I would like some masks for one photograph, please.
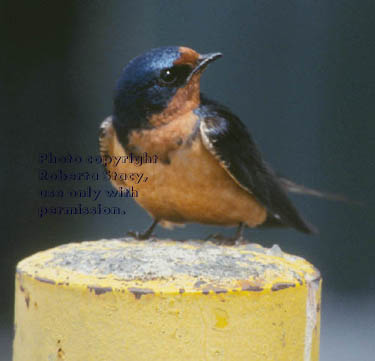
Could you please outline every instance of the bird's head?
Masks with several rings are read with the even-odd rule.
[[[212,53],[202,55],[187,47],[161,47],[149,51],[133,59],[124,69],[116,87],[114,99],[114,115],[119,119],[128,122],[142,122],[146,121],[151,123],[157,123],[156,119],[163,119],[162,123],[167,122],[168,117],[174,116],[193,109],[199,104],[200,89],[199,84],[201,74],[208,64],[221,57],[221,53]]]

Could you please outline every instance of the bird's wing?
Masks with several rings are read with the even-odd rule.
[[[113,144],[114,130],[112,120],[112,116],[108,116],[101,124],[99,130],[99,147],[101,155],[104,158],[112,154],[113,154]]]
[[[102,164],[105,170],[111,172],[116,171],[116,169],[113,162],[109,161],[112,157],[118,155],[122,155],[122,151],[118,149],[118,143],[115,131],[113,125],[113,120],[112,116],[108,116],[101,124],[99,130],[99,146],[100,152],[102,159]],[[115,187],[125,185],[119,181],[120,180],[115,181],[111,179],[111,181]]]
[[[197,111],[196,111],[200,118],[200,132],[204,146],[217,158],[220,163],[233,179],[244,189],[250,193],[267,209],[268,215],[268,222],[273,225],[275,224],[293,227],[305,233],[311,233],[315,231],[313,227],[307,224],[301,217],[287,195],[284,188],[272,170],[264,162],[251,136],[242,122],[227,108],[202,96],[201,105]]]

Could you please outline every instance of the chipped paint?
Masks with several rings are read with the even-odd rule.
[[[14,339],[14,361],[65,360],[77,361],[124,360],[150,361],[158,359],[180,361],[189,359],[210,361],[285,360],[318,361],[319,352],[320,278],[318,271],[302,258],[283,253],[277,245],[268,250],[258,245],[222,246],[208,242],[136,241],[125,239],[70,244],[35,254],[19,263],[16,276],[15,321],[19,326]],[[25,298],[30,294],[29,307],[25,305]],[[83,347],[90,344],[96,347]]]
[[[170,278],[173,274],[177,283],[182,279],[191,278],[187,292],[191,292],[195,288],[200,287],[209,281],[213,285],[222,288],[241,290],[243,285],[233,282],[234,278],[241,280],[249,285],[265,289],[278,281],[276,276],[283,274],[282,282],[301,283],[305,272],[310,272],[311,268],[299,257],[281,253],[277,245],[268,250],[254,244],[247,244],[236,247],[221,246],[208,242],[185,242],[174,248],[172,241],[156,242],[136,242],[128,238],[121,241],[108,241],[84,242],[55,248],[53,253],[39,253],[45,260],[45,272],[38,274],[38,278],[50,283],[54,279],[58,284],[70,286],[67,281],[71,279],[72,274],[96,275],[93,279],[97,280],[99,274],[103,279],[112,278],[121,288],[124,281],[130,287],[135,286],[136,280],[140,279],[150,285],[156,281],[160,285],[160,280],[165,279],[167,284],[172,286]],[[200,278],[200,274],[205,274],[207,279]],[[267,278],[258,277],[263,273]]]
[[[206,281],[202,280],[198,280],[194,285],[194,287],[198,288],[199,287],[202,285],[208,283]]]
[[[242,287],[242,291],[249,291],[256,292],[260,292],[264,290],[262,287],[249,285],[246,285]]]
[[[54,280],[50,280],[50,279],[37,276],[35,276],[35,279],[41,282],[47,283],[53,285],[57,284],[56,283]]]
[[[147,288],[141,288],[133,287],[129,287],[128,290],[129,292],[133,293],[136,299],[140,299],[143,295],[148,295],[156,293],[154,291],[154,290]]]
[[[60,347],[57,352],[58,361],[59,360],[65,360],[65,353],[61,347]]]
[[[227,293],[228,291],[227,289],[223,288],[213,287],[213,291],[217,294]]]
[[[288,288],[292,287],[296,287],[296,284],[292,283],[277,283],[273,285],[271,289],[273,291],[277,291]]]
[[[304,361],[311,361],[313,352],[312,348],[314,339],[313,333],[318,321],[318,304],[320,304],[318,299],[321,286],[320,275],[314,279],[310,279],[308,283],[308,292],[306,306],[306,321],[305,340]]]
[[[94,291],[95,295],[100,295],[108,292],[112,292],[112,287],[107,287],[91,286],[87,286],[87,287],[90,291]]]

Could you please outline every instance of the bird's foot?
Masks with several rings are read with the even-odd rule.
[[[155,237],[152,232],[158,223],[159,221],[155,219],[152,223],[147,230],[142,233],[134,231],[129,231],[126,235],[134,238],[138,240],[147,240]]]
[[[231,246],[241,244],[244,240],[245,239],[241,236],[239,237],[233,236],[235,237],[226,237],[219,233],[214,233],[216,234],[211,234],[204,239],[207,241],[213,241],[213,243],[220,245],[224,245]]]
[[[230,246],[243,244],[246,243],[244,238],[243,237],[244,223],[240,222],[242,223],[239,223],[238,227],[234,236],[230,237],[226,237],[218,233],[209,235],[205,240],[212,240],[217,244],[222,245],[226,245]]]
[[[154,236],[156,235],[151,234],[148,232],[147,231],[142,233],[137,231],[130,231],[125,235],[128,237],[132,237],[137,240],[145,240],[156,237]]]

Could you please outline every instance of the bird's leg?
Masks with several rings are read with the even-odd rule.
[[[225,238],[222,234],[218,233],[213,233],[211,234],[210,234],[206,237],[203,239],[206,241],[213,240],[217,240],[219,241]]]
[[[127,234],[127,236],[131,236],[137,239],[138,240],[145,240],[149,238],[152,234],[153,231],[157,224],[158,224],[159,220],[155,219],[154,219],[151,225],[142,233],[131,231],[130,230]]]
[[[238,245],[243,239],[243,233],[245,226],[246,225],[242,222],[240,222],[238,226],[235,234],[233,237],[229,237],[226,242],[226,243],[223,244],[232,245]]]
[[[205,240],[213,240],[218,241],[217,243],[224,245],[233,245],[239,242],[243,239],[243,232],[245,225],[243,222],[240,222],[237,228],[235,235],[232,237],[224,237],[223,235],[219,234],[213,234],[208,236]]]
[[[243,233],[245,226],[246,225],[242,222],[240,222],[237,229],[233,240],[235,241],[233,242],[236,242],[242,240],[243,236]]]

